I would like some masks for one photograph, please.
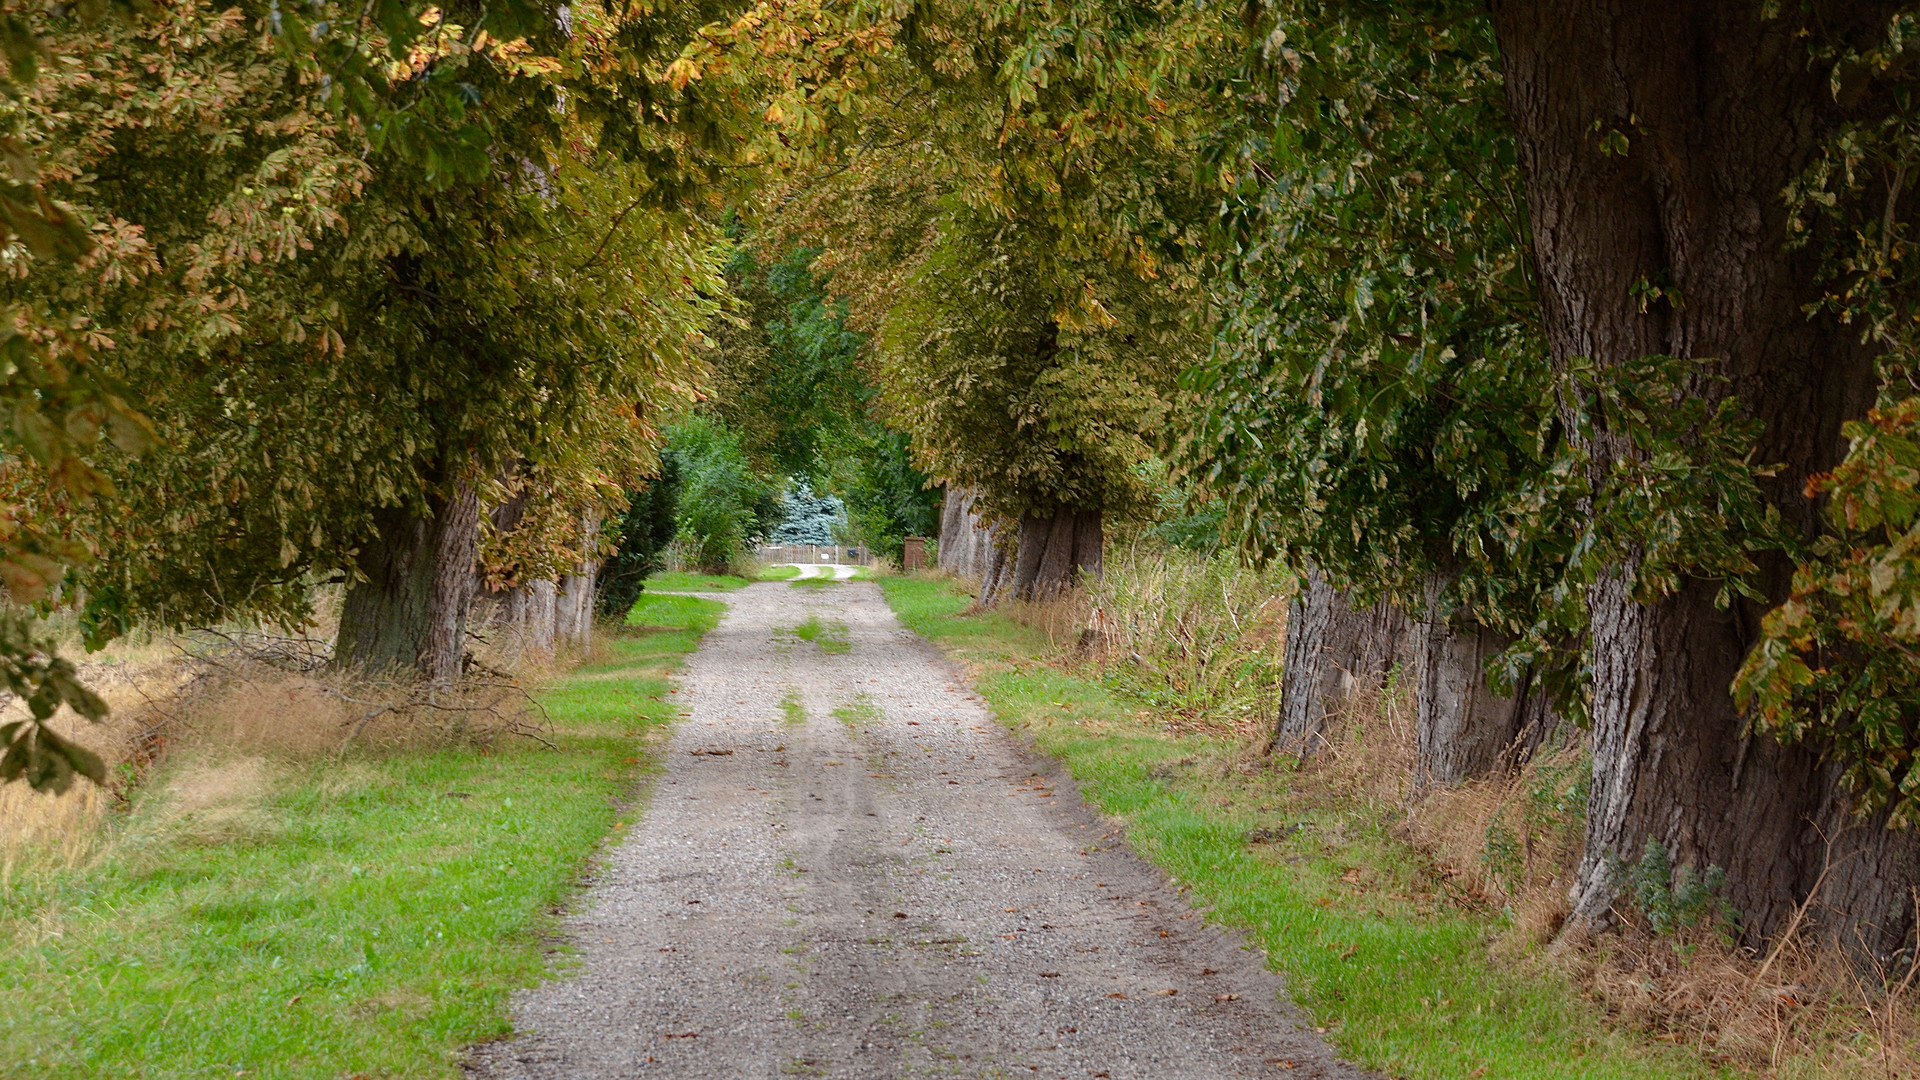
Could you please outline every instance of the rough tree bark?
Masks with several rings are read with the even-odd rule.
[[[553,655],[557,622],[557,586],[553,580],[536,579],[506,591],[498,609],[497,625],[506,630],[520,655],[549,658]]]
[[[994,544],[987,549],[981,574],[981,585],[976,603],[983,608],[991,608],[1006,595],[1011,586],[1014,562],[1002,544]]]
[[[335,660],[343,668],[371,673],[412,672],[433,681],[449,682],[460,678],[464,661],[467,617],[477,585],[479,503],[473,484],[462,481],[448,497],[436,501],[428,518],[401,509],[388,514],[362,551],[357,565],[365,580],[354,582],[343,602]]]
[[[597,516],[582,511],[580,518],[582,533],[582,555],[570,573],[562,576],[555,597],[555,639],[576,646],[583,646],[591,642],[595,580],[600,560],[590,554],[597,545],[599,524]]]
[[[973,490],[964,488],[950,488],[943,503],[938,549],[938,563],[941,568],[957,576],[983,584],[999,545],[999,530],[988,524],[975,508],[977,497]]]
[[[1101,512],[1097,510],[1071,510],[1063,508],[1051,514],[1028,513],[1021,517],[1012,585],[1014,598],[1025,600],[1048,599],[1071,587],[1080,573],[1097,577],[1101,572],[1104,543]]]
[[[1357,610],[1313,568],[1309,568],[1302,589],[1289,606],[1279,715],[1269,749],[1309,757],[1323,749],[1328,725],[1354,694],[1380,688],[1407,650],[1409,625],[1397,607],[1383,603]]]
[[[1802,493],[1808,475],[1831,466],[1842,452],[1839,424],[1869,407],[1874,383],[1870,351],[1854,329],[1803,308],[1818,296],[1818,242],[1788,253],[1782,192],[1844,116],[1805,37],[1863,39],[1877,33],[1896,4],[1818,4],[1768,17],[1746,0],[1643,0],[1587,5],[1495,0],[1491,4],[1530,208],[1545,327],[1557,361],[1587,358],[1604,367],[1653,353],[1701,360],[1707,374],[1688,390],[1711,401],[1734,395],[1764,426],[1755,459],[1787,465],[1769,494],[1789,520],[1811,533],[1816,509]],[[1694,581],[1649,607],[1633,602],[1624,571],[1603,580],[1589,592],[1593,653],[1593,780],[1584,857],[1572,889],[1576,927],[1604,923],[1618,891],[1610,867],[1636,860],[1646,840],[1660,841],[1678,864],[1723,867],[1748,945],[1780,930],[1821,875],[1827,835],[1840,835],[1820,903],[1828,939],[1889,956],[1913,928],[1906,887],[1916,881],[1916,839],[1868,824],[1851,830],[1832,767],[1812,748],[1745,738],[1727,688],[1757,629],[1758,609],[1744,603],[1718,609],[1713,582]],[[1600,471],[1635,451],[1623,435],[1601,431],[1590,448]],[[1763,565],[1762,587],[1783,592],[1790,568],[1777,559]],[[1680,299],[1643,304],[1635,288],[1651,281]],[[1601,136],[1616,129],[1627,143],[1602,150]]]
[[[1500,697],[1490,689],[1485,674],[1487,662],[1511,645],[1511,638],[1479,624],[1463,613],[1443,613],[1439,602],[1448,579],[1438,574],[1428,582],[1424,616],[1413,625],[1409,643],[1416,700],[1416,752],[1413,789],[1417,794],[1432,786],[1448,786],[1518,766],[1553,733],[1557,719],[1544,695],[1532,693],[1530,683],[1523,683],[1514,697]]]
[[[965,489],[950,487],[945,490],[942,501],[937,553],[937,566],[957,577],[973,578],[965,525],[967,505],[970,501],[969,494]]]

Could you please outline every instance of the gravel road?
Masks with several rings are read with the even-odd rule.
[[[1286,1005],[1279,982],[1237,938],[1206,924],[1044,758],[1019,748],[939,652],[900,626],[871,582],[801,587],[764,582],[721,597],[731,610],[689,661],[680,692],[690,714],[677,728],[643,817],[614,852],[570,923],[579,966],[515,998],[516,1038],[473,1048],[470,1076],[503,1080],[546,1078],[1011,1077],[1197,1080],[1219,1077],[1358,1078]]]

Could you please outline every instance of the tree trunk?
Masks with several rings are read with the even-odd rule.
[[[971,548],[966,519],[970,496],[965,489],[949,487],[944,494],[937,551],[937,566],[959,578],[971,578],[975,576],[970,562]]]
[[[1432,786],[1448,786],[1517,767],[1553,732],[1558,720],[1543,695],[1531,693],[1531,682],[1524,682],[1514,697],[1497,696],[1489,687],[1485,673],[1487,663],[1512,643],[1507,636],[1483,626],[1461,613],[1446,613],[1439,607],[1447,579],[1438,575],[1429,582],[1424,617],[1413,626],[1410,638],[1416,699],[1416,756],[1413,791],[1417,794]]]
[[[1401,611],[1385,602],[1358,611],[1314,569],[1310,567],[1302,588],[1289,607],[1279,715],[1270,749],[1310,757],[1325,747],[1328,726],[1355,694],[1380,689],[1407,649],[1408,624]]]
[[[510,590],[501,608],[500,625],[513,635],[522,656],[552,657],[557,621],[556,611],[557,587],[553,580],[536,579]]]
[[[1877,33],[1896,4],[1839,7],[1789,8],[1767,19],[1754,4],[1633,0],[1603,6],[1493,0],[1492,7],[1530,208],[1545,327],[1558,363],[1587,358],[1604,369],[1652,353],[1701,360],[1703,375],[1688,391],[1710,402],[1732,395],[1764,425],[1754,460],[1785,464],[1769,495],[1789,521],[1810,534],[1819,526],[1803,484],[1841,456],[1840,423],[1865,411],[1875,386],[1871,354],[1855,329],[1805,311],[1819,297],[1819,240],[1788,253],[1783,191],[1845,117],[1808,43]],[[1748,945],[1780,930],[1822,872],[1821,832],[1845,828],[1845,798],[1816,749],[1745,738],[1728,687],[1753,638],[1760,610],[1743,603],[1716,608],[1717,583],[1694,580],[1650,606],[1633,602],[1626,567],[1591,588],[1594,771],[1584,857],[1572,890],[1576,925],[1604,923],[1619,889],[1611,868],[1636,859],[1649,839],[1664,845],[1677,865],[1722,867]],[[1916,840],[1868,825],[1843,837],[1840,848],[1862,850],[1829,877],[1814,914],[1827,909],[1827,939],[1890,955],[1914,925],[1904,889],[1915,880]],[[1636,451],[1626,434],[1601,429],[1590,447],[1597,476]],[[1791,569],[1776,558],[1763,564],[1760,585],[1780,595]],[[1677,298],[1644,303],[1648,282]]]
[[[989,547],[985,553],[977,604],[983,608],[992,608],[1007,592],[1012,582],[1014,561],[1003,546],[996,544]]]
[[[449,499],[436,503],[432,516],[423,518],[401,510],[390,514],[363,549],[357,566],[365,580],[353,583],[343,603],[336,653],[337,665],[369,674],[411,672],[434,681],[449,682],[460,678],[464,663],[467,615],[478,583],[479,504],[473,484],[462,481]]]
[[[948,491],[944,501],[938,548],[938,565],[947,572],[985,586],[989,570],[997,565],[999,530],[988,524],[976,510],[977,496],[971,489],[953,488]]]
[[[585,646],[591,641],[595,582],[598,560],[592,553],[596,547],[599,524],[598,517],[584,512],[581,516],[582,536],[582,557],[573,567],[573,572],[561,577],[555,599],[555,638],[572,646]]]
[[[1028,513],[1021,518],[1012,592],[1017,599],[1031,600],[1049,599],[1072,587],[1079,574],[1099,575],[1103,554],[1102,513],[1097,510],[1074,511],[1062,508],[1051,514]]]

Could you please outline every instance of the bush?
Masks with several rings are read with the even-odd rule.
[[[849,450],[841,467],[840,489],[845,498],[848,529],[852,542],[866,546],[878,557],[898,565],[907,535],[931,536],[938,531],[939,492],[928,487],[928,477],[912,464],[906,435],[875,427]]]
[[[775,487],[752,467],[738,437],[717,420],[696,414],[675,425],[668,433],[666,456],[674,458],[681,480],[676,519],[678,532],[697,570],[722,573],[740,561],[750,543],[779,523],[780,515]]]
[[[629,506],[608,524],[609,540],[618,547],[604,565],[597,581],[596,611],[600,618],[622,623],[644,590],[644,579],[661,570],[665,552],[677,533],[677,513],[681,483],[678,460],[669,454],[662,457],[660,475],[641,489],[628,493]]]

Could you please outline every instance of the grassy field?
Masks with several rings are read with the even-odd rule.
[[[462,1046],[508,1032],[508,994],[547,972],[553,915],[602,845],[628,820],[627,802],[651,759],[649,748],[675,715],[667,675],[716,621],[723,605],[694,597],[643,595],[627,629],[609,640],[597,661],[573,670],[539,696],[551,715],[553,750],[531,741],[320,760],[215,759],[209,751],[182,753],[158,769],[101,838],[97,854],[77,870],[14,869],[0,909],[0,1076],[99,1078],[455,1077]]]
[[[1193,891],[1195,901],[1220,922],[1247,930],[1320,1028],[1355,1062],[1412,1080],[1706,1077],[1722,1073],[1698,1054],[1608,1030],[1598,1012],[1555,975],[1490,962],[1488,943],[1506,916],[1454,900],[1420,855],[1392,838],[1382,809],[1300,794],[1288,769],[1251,759],[1244,745],[1229,736],[1172,733],[1142,701],[1050,659],[1048,637],[997,614],[963,615],[970,599],[943,580],[891,576],[881,585],[901,621],[973,668],[979,689],[1001,720],[1065,764],[1096,808],[1125,820],[1131,845]]]

